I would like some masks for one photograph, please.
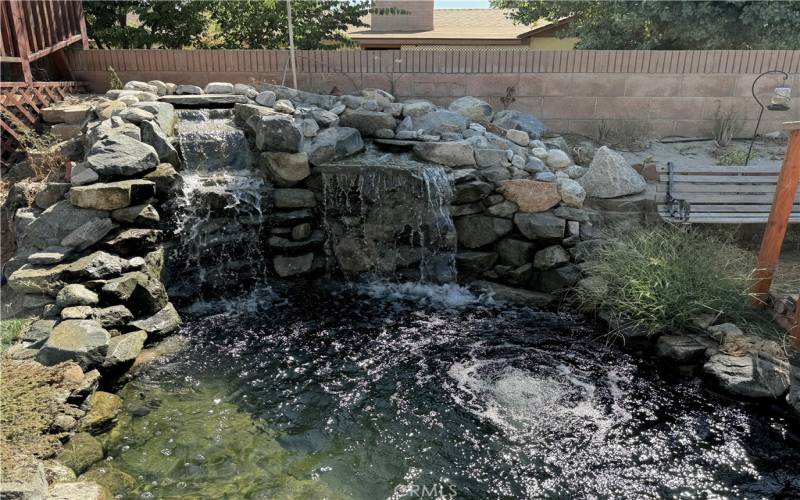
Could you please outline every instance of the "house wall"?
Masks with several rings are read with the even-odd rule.
[[[734,109],[744,120],[741,136],[750,135],[760,110],[750,94],[751,83],[760,72],[779,68],[791,74],[786,84],[800,94],[800,51],[606,51],[456,50],[447,51],[415,50],[361,51],[297,51],[298,85],[307,91],[347,93],[370,87],[384,88],[401,99],[426,98],[444,106],[459,96],[472,95],[485,99],[497,109],[503,109],[501,98],[514,97],[508,108],[531,112],[555,130],[594,135],[600,125],[634,120],[655,135],[709,136],[717,110]],[[203,85],[211,81],[289,83],[288,51],[266,50],[90,50],[72,52],[69,59],[77,80],[87,80],[95,91],[106,91],[109,84],[108,66],[113,66],[122,80],[158,80]],[[766,112],[760,131],[779,131],[781,122],[800,119],[800,104],[788,112]],[[763,96],[782,82],[777,76],[763,77],[757,90]]]
[[[532,50],[572,50],[581,39],[574,37],[560,38],[552,36],[532,37],[529,38],[529,48]]]

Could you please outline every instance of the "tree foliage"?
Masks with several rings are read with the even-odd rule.
[[[789,1],[669,1],[647,0],[632,1],[612,0],[566,1],[530,0],[492,0],[492,7],[511,10],[511,19],[530,25],[543,18],[553,22],[570,16],[571,20],[566,30],[558,32],[559,37],[576,36],[581,38],[577,48],[590,49],[649,49],[672,50],[707,49],[800,49],[800,4]]]
[[[189,0],[168,1],[150,0],[121,0],[123,1],[84,2],[89,35],[101,47],[142,48],[160,47],[171,48],[191,47],[250,48],[288,48],[288,26],[285,0],[246,0],[224,1]],[[366,26],[362,19],[374,6],[370,0],[295,0],[291,3],[293,11],[294,41],[298,49],[333,48],[349,43],[344,33],[348,26]]]

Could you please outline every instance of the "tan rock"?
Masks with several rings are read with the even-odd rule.
[[[515,179],[502,182],[500,190],[507,200],[511,201],[517,204],[521,212],[531,213],[544,212],[557,205],[562,200],[555,183],[542,182],[524,179]]]

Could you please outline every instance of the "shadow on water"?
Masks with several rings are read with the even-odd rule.
[[[617,498],[796,498],[800,493],[800,441],[797,428],[777,406],[729,401],[704,392],[696,381],[667,382],[631,356],[592,340],[592,330],[576,318],[522,308],[501,307],[455,286],[369,284],[303,289],[249,297],[246,302],[208,304],[202,314],[186,322],[183,331],[191,340],[188,348],[123,389],[126,411],[106,442],[112,465],[137,479],[133,498]]]

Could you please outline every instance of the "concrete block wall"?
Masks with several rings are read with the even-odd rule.
[[[777,74],[762,78],[756,91],[767,100],[774,86],[792,86],[795,102],[800,94],[800,51],[534,51],[455,49],[448,51],[297,51],[298,85],[301,89],[324,93],[346,93],[369,87],[384,88],[402,99],[426,98],[444,106],[459,96],[471,95],[485,99],[501,110],[508,95],[513,98],[507,107],[533,113],[553,129],[594,136],[603,122],[610,125],[632,120],[654,136],[709,136],[716,112],[734,108],[744,120],[739,136],[750,136],[760,109],[751,96],[751,85],[760,72],[777,68],[790,74],[786,83]],[[108,66],[113,66],[123,81],[156,79],[203,86],[210,81],[289,83],[288,51],[272,50],[92,50],[71,52],[70,61],[77,78],[88,81],[96,92],[108,89]],[[788,112],[765,112],[760,132],[779,131],[781,122],[800,119],[800,103]]]

